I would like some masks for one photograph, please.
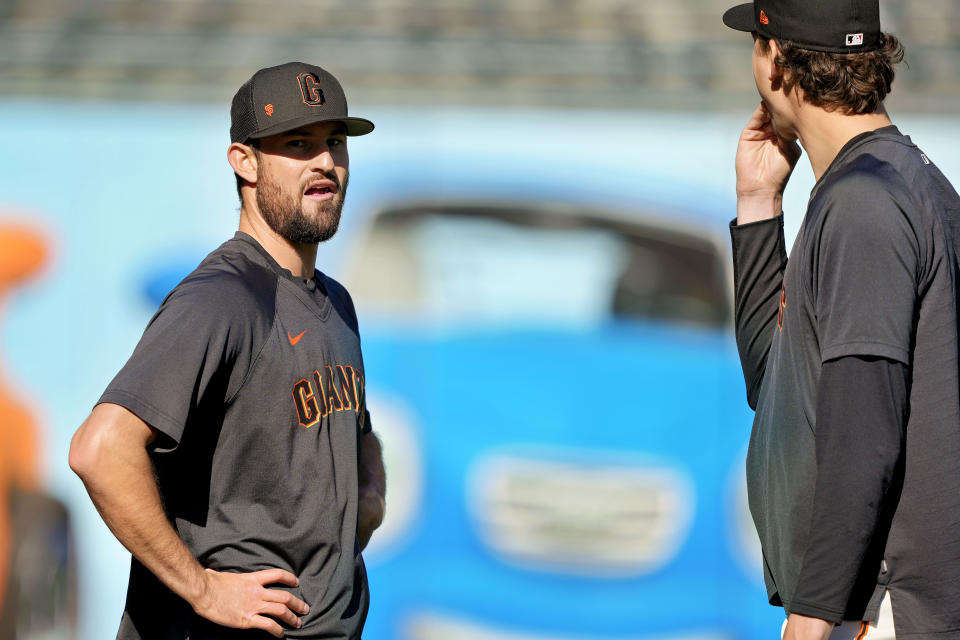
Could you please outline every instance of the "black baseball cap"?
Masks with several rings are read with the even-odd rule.
[[[242,142],[280,133],[302,126],[322,122],[335,121],[344,123],[348,137],[369,134],[375,126],[370,120],[348,116],[347,103],[342,87],[334,76],[320,67],[300,62],[290,62],[277,66],[261,69],[242,85],[233,98],[231,109],[231,142]]]
[[[790,43],[800,48],[833,53],[861,53],[879,49],[881,40],[879,0],[755,0],[754,2],[735,6],[724,13],[723,21],[727,26],[740,31],[755,32],[765,38]]]

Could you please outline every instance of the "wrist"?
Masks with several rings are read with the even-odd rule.
[[[835,627],[834,623],[826,620],[795,613],[791,613],[788,618],[783,640],[827,640],[832,633]]]
[[[196,611],[204,610],[210,594],[210,586],[209,579],[212,571],[199,566],[195,569],[187,583],[187,592],[181,595],[191,606]]]
[[[778,192],[770,193],[761,193],[751,192],[737,195],[737,225],[774,218],[782,213],[782,193]]]

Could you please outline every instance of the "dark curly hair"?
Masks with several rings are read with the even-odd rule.
[[[798,86],[806,102],[831,112],[838,110],[847,115],[867,114],[876,112],[889,92],[895,75],[894,65],[903,60],[904,50],[898,39],[891,34],[882,33],[879,48],[871,52],[844,54],[823,52],[800,48],[789,42],[777,42],[779,51],[774,64],[784,72],[784,82],[787,87]],[[769,51],[769,40],[757,36],[763,53]]]

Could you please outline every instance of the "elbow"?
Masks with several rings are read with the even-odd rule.
[[[103,433],[87,420],[77,431],[72,438],[68,458],[68,462],[72,471],[86,483],[101,465],[107,443]]]
[[[147,455],[146,448],[153,440],[154,436],[151,428],[133,414],[119,406],[107,404],[102,404],[97,406],[73,436],[70,447],[68,459],[70,467],[88,487],[102,478],[109,479],[119,466],[141,464]]]
[[[69,468],[78,476],[83,479],[92,465],[91,460],[95,455],[87,441],[84,431],[85,425],[80,427],[74,435],[71,441],[68,457]]]

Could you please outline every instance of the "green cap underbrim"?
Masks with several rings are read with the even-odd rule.
[[[282,133],[300,127],[325,122],[342,122],[346,128],[346,136],[360,136],[368,134],[374,130],[374,125],[371,121],[361,118],[350,117],[342,118],[318,118],[305,116],[278,123],[249,135],[247,139],[257,139]]]

